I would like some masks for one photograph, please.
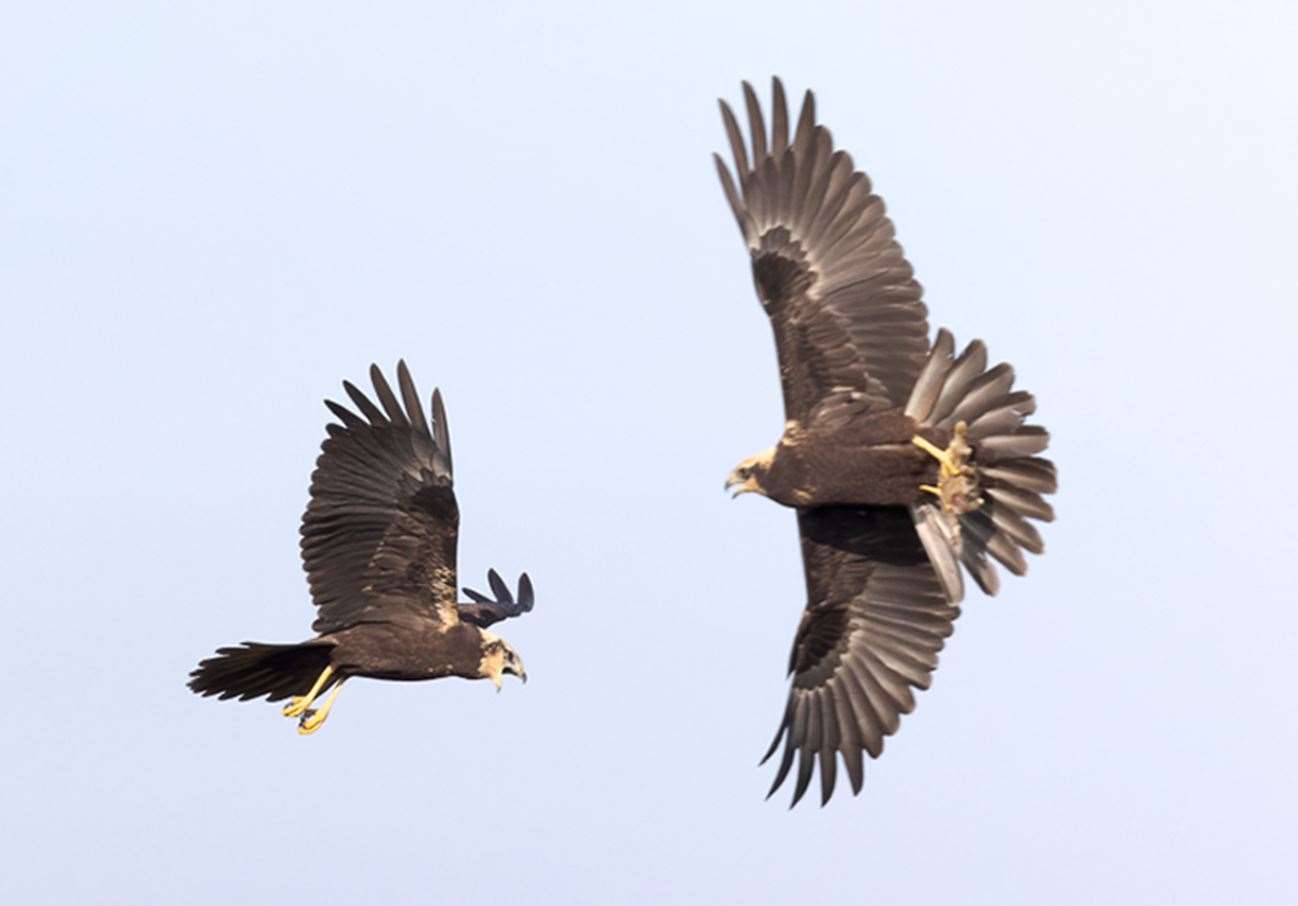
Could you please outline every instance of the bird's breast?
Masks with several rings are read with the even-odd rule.
[[[936,477],[936,463],[907,440],[899,443],[889,439],[881,443],[843,442],[833,437],[806,440],[777,458],[773,466],[768,496],[787,506],[800,507],[840,505],[909,505],[920,497],[920,484],[931,483]]]

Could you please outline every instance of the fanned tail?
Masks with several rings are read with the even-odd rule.
[[[951,332],[941,329],[904,410],[922,426],[953,432],[960,422],[966,426],[964,437],[972,451],[968,457],[983,501],[976,509],[962,513],[949,510],[936,498],[911,507],[917,530],[951,602],[963,598],[960,563],[985,593],[995,595],[1000,583],[992,559],[1017,576],[1027,571],[1024,550],[1039,555],[1044,549],[1042,538],[1030,519],[1046,522],[1054,520],[1053,508],[1042,498],[1057,489],[1055,464],[1039,456],[1046,448],[1050,437],[1043,427],[1023,423],[1036,409],[1032,394],[1013,390],[1014,370],[1005,362],[988,369],[986,348],[979,339],[972,342],[956,357]]]
[[[221,699],[237,698],[247,700],[264,696],[273,701],[307,693],[329,662],[332,642],[312,641],[296,644],[271,644],[247,641],[238,646],[218,649],[215,656],[202,661],[190,675],[189,688],[202,696],[216,695]]]

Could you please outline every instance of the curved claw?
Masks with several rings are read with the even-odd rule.
[[[305,712],[302,718],[299,722],[298,731],[299,735],[310,735],[316,732],[324,723],[324,718],[319,716],[317,711],[313,709]]]
[[[317,731],[327,719],[346,679],[345,677],[337,682],[321,707],[317,709],[309,709],[304,712],[299,720],[298,733],[302,735],[310,735]]]

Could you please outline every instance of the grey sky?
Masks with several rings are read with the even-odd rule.
[[[1298,214],[1298,6],[1107,1],[1089,4],[728,4],[501,3],[438,9],[428,4],[13,4],[0,27],[0,353],[7,428],[0,435],[0,569],[6,577],[0,798],[5,804],[0,899],[26,903],[483,903],[1209,903],[1285,901],[1297,827],[1295,684],[1293,335]],[[762,802],[771,773],[754,767],[784,706],[786,653],[804,598],[793,517],[768,501],[722,495],[725,472],[778,435],[782,413],[771,340],[708,155],[724,145],[714,98],[775,74],[818,93],[821,116],[885,196],[937,324],[986,341],[1037,395],[1063,481],[1046,556],[993,600],[972,594],[931,688],[868,772],[863,795],[785,811],[786,793]],[[312,616],[295,546],[307,481],[338,382],[405,355],[422,390],[444,389],[456,448],[463,581],[479,584],[488,566],[535,577],[537,610],[501,629],[527,660],[529,685],[351,683],[323,732],[303,740],[273,707],[199,701],[182,686],[192,664],[222,642],[301,639]]]

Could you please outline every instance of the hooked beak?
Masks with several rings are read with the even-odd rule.
[[[526,684],[527,680],[527,672],[520,658],[517,663],[516,667],[512,666],[506,671],[515,674],[520,679],[522,683]]]
[[[751,479],[742,479],[733,473],[726,480],[723,490],[729,492],[737,486],[737,490],[735,490],[730,495],[732,499],[736,498],[742,494],[751,492],[754,490],[750,485]]]

